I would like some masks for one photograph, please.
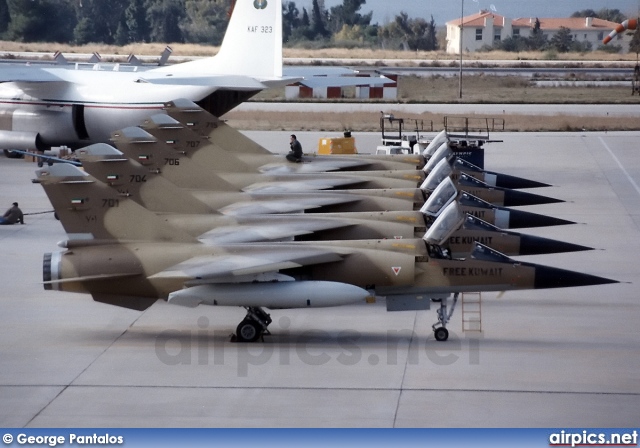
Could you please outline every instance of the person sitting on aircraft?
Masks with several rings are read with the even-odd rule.
[[[302,157],[303,153],[301,144],[297,139],[296,135],[292,134],[290,137],[290,146],[291,150],[286,156],[287,161],[298,163],[302,161]]]
[[[24,223],[23,213],[19,207],[17,202],[14,202],[12,207],[8,209],[2,217],[0,217],[0,225],[7,225],[14,224],[18,222],[23,225]]]

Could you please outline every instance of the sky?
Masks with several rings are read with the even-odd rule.
[[[361,9],[361,13],[374,12],[372,22],[382,24],[389,22],[398,14],[403,11],[413,18],[422,17],[428,20],[433,16],[437,26],[443,26],[446,22],[460,17],[461,9],[461,1],[464,1],[464,16],[469,15],[477,12],[482,9],[493,9],[499,14],[510,18],[527,17],[569,17],[573,12],[585,9],[591,9],[598,10],[604,8],[617,9],[631,17],[638,17],[640,0],[439,0],[366,0],[366,4]],[[299,8],[305,7],[310,13],[312,0],[293,0]],[[325,0],[325,8],[329,8],[343,3],[343,0]]]

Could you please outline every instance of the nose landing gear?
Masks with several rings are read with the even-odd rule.
[[[446,327],[446,325],[449,321],[455,309],[456,304],[458,299],[459,293],[455,293],[453,298],[453,302],[450,310],[447,313],[447,304],[448,298],[444,298],[440,299],[440,307],[437,311],[438,318],[438,322],[431,326],[434,332],[434,336],[437,341],[445,341],[448,339],[449,333]]]

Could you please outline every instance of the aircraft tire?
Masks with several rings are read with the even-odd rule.
[[[236,333],[236,337],[238,342],[253,342],[257,341],[260,337],[262,333],[262,329],[259,323],[249,319],[245,319],[237,326]]]
[[[448,339],[449,333],[447,329],[443,327],[439,327],[434,330],[434,335],[436,340],[439,341],[445,341]]]
[[[24,155],[20,153],[5,149],[4,152],[4,153],[7,158],[19,159],[24,157]]]

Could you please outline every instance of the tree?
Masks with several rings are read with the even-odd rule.
[[[560,53],[564,53],[570,51],[573,39],[570,29],[565,27],[561,26],[559,31],[553,36],[549,43],[551,47]]]
[[[0,0],[0,33],[5,33],[7,30],[11,19],[10,17],[8,5],[6,0]]]
[[[540,19],[536,18],[532,31],[531,36],[527,39],[527,43],[529,50],[537,51],[544,50],[547,46],[547,36],[544,35],[541,29]]]
[[[110,44],[114,43],[116,34],[120,23],[123,18],[125,8],[129,5],[129,0],[115,0],[107,2],[100,0],[84,0],[76,5],[75,9],[78,22],[73,31],[74,37],[74,41],[78,44],[85,44],[91,42],[100,42]]]
[[[147,0],[145,4],[147,11],[147,18],[150,28],[150,40],[154,42],[162,42],[166,43],[175,42],[183,42],[184,38],[179,24],[185,15],[185,0]]]
[[[593,17],[614,22],[619,23],[626,20],[626,16],[618,9],[613,9],[603,8],[596,12],[592,9],[587,9],[579,11],[574,12],[570,17]]]
[[[595,10],[591,9],[584,9],[586,10],[582,10],[574,12],[570,17],[574,18],[587,17],[597,17],[597,14]]]
[[[129,5],[124,12],[124,20],[128,33],[128,42],[149,42],[149,34],[150,30],[146,15],[146,11],[144,5],[144,0],[131,0]]]
[[[230,6],[227,2],[213,2],[209,0],[185,0],[186,13],[180,25],[185,42],[206,43],[214,45],[220,45],[224,37],[229,20],[228,14]]]
[[[313,0],[312,6],[311,23],[311,31],[313,35],[313,39],[319,38],[326,38],[331,34],[327,28],[325,23],[325,19],[327,15],[326,9],[322,8],[319,3],[319,0]]]
[[[5,37],[10,40],[28,42],[43,41],[66,42],[71,41],[72,31],[76,23],[75,16],[69,2],[64,0],[7,0],[7,6],[10,19],[6,31]]]
[[[430,23],[421,18],[415,19],[410,19],[407,13],[402,12],[395,17],[394,21],[383,27],[380,27],[378,35],[382,41],[383,46],[387,46],[393,48],[402,48],[406,50],[424,50],[428,51],[437,49],[438,45],[437,41],[435,20],[431,17]]]
[[[635,52],[638,56],[640,53],[640,28],[637,28],[634,33],[629,45],[629,52]]]
[[[527,39],[521,36],[511,36],[501,40],[495,42],[492,49],[495,49],[510,52],[519,52],[526,51],[530,49]]]
[[[343,0],[343,4],[331,8],[330,15],[331,29],[335,32],[340,31],[344,25],[352,26],[357,25],[366,26],[370,25],[373,12],[363,15],[358,12],[362,5],[366,4],[366,0]]]
[[[593,47],[592,43],[588,41],[584,41],[572,40],[569,50],[569,51],[573,52],[584,53],[592,51]]]
[[[297,7],[295,3],[291,1],[284,1],[283,4],[283,41],[285,42],[289,41],[294,29],[300,26],[301,24],[300,12]]]

